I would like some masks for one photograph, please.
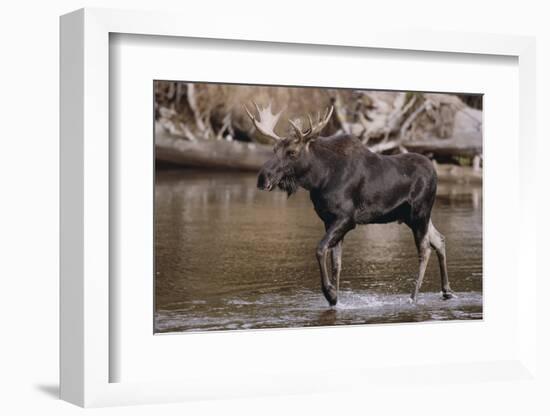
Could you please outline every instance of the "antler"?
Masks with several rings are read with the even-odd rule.
[[[276,141],[282,140],[283,138],[277,135],[274,131],[276,125],[283,110],[275,114],[271,112],[271,102],[266,106],[268,107],[261,108],[253,101],[255,107],[258,114],[258,119],[249,111],[246,105],[244,107],[248,115],[252,121],[254,125],[259,132],[266,137]]]
[[[318,135],[325,127],[329,121],[332,115],[334,107],[332,105],[329,109],[328,107],[322,117],[320,112],[317,113],[317,120],[314,124],[310,115],[308,114],[307,116],[309,127],[306,131],[302,131],[301,129],[294,121],[290,120],[289,121],[294,130],[296,134],[298,139],[305,142],[310,140]]]

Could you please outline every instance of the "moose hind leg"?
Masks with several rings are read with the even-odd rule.
[[[419,260],[419,270],[416,282],[410,298],[411,303],[416,303],[419,291],[421,287],[425,273],[431,253],[431,249],[429,237],[425,227],[424,228],[424,233],[419,230],[414,230],[415,243],[417,247]]]
[[[331,251],[332,275],[332,283],[336,288],[336,292],[339,293],[339,282],[341,270],[342,241],[338,242]]]
[[[432,248],[436,251],[438,258],[440,271],[442,292],[442,297],[446,300],[455,297],[449,283],[447,267],[446,261],[445,238],[435,227],[430,220],[428,231],[429,241]]]

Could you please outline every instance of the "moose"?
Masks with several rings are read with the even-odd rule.
[[[410,298],[411,303],[416,303],[431,252],[433,247],[438,256],[443,300],[455,297],[449,283],[446,261],[445,237],[436,229],[431,220],[431,213],[436,194],[437,176],[431,161],[423,155],[412,153],[385,155],[373,153],[355,136],[348,134],[337,134],[326,137],[320,136],[334,112],[332,106],[322,114],[318,113],[315,121],[307,114],[308,125],[305,129],[295,121],[289,120],[290,128],[287,137],[278,136],[274,130],[283,111],[273,114],[270,103],[263,108],[254,103],[257,118],[245,105],[245,110],[259,133],[274,144],[273,155],[262,167],[258,175],[257,186],[260,190],[271,191],[276,188],[287,192],[289,197],[301,187],[308,191],[315,211],[325,225],[325,234],[317,246],[316,255],[320,271],[322,291],[330,306],[336,305],[338,297],[343,238],[358,225],[398,222],[406,224],[412,231],[418,253],[419,263],[418,277]],[[331,277],[326,265],[329,253],[331,258]]]

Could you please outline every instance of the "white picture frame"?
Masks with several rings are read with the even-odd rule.
[[[111,382],[110,366],[118,357],[110,349],[110,266],[110,171],[113,167],[109,155],[109,36],[114,33],[296,44],[468,54],[503,55],[517,58],[519,67],[519,131],[520,199],[518,207],[521,216],[517,227],[518,241],[514,242],[518,258],[518,270],[522,270],[522,281],[517,294],[517,319],[521,324],[516,355],[507,360],[464,363],[442,362],[438,365],[417,365],[413,379],[422,383],[440,382],[439,374],[447,370],[464,382],[478,383],[485,379],[538,383],[536,355],[537,339],[535,292],[537,276],[534,245],[536,224],[535,211],[534,183],[535,157],[532,144],[535,140],[535,43],[533,38],[502,35],[455,33],[400,32],[363,29],[358,33],[352,28],[347,31],[334,33],[313,27],[306,31],[290,27],[282,33],[276,24],[265,22],[249,26],[242,34],[224,19],[207,28],[198,20],[184,19],[176,14],[92,9],[83,9],[61,17],[61,315],[61,398],[81,406],[98,406],[191,400],[199,398],[236,397],[271,394],[324,392],[354,387],[357,391],[381,383],[392,383],[392,376],[403,380],[403,371],[389,368],[371,369],[367,372],[346,368],[330,371],[337,380],[348,381],[328,384],[318,381],[318,374],[278,374],[264,380],[252,380],[247,384],[233,383],[233,375],[221,375],[214,385],[208,378],[190,378],[176,381],[146,382]],[[315,336],[310,332],[303,337]]]

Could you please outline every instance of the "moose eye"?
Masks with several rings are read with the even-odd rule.
[[[286,153],[287,156],[291,158],[295,158],[297,155],[299,153],[295,150],[288,150]]]

